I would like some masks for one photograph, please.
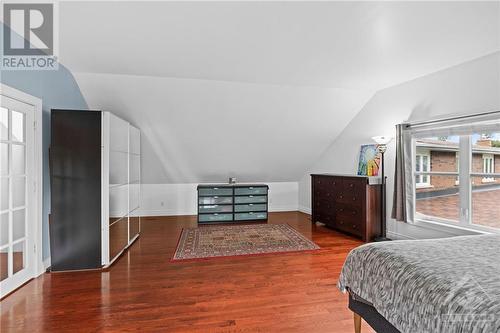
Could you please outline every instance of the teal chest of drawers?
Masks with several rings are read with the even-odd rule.
[[[268,185],[264,184],[200,184],[197,189],[198,191],[198,223],[222,223],[267,220],[268,216]]]

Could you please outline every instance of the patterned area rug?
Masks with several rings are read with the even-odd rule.
[[[205,259],[219,257],[223,257],[266,254],[273,253],[281,253],[316,250],[320,248],[316,244],[306,238],[293,228],[286,224],[257,224],[253,225],[234,225],[212,226],[201,226],[197,228],[183,229],[176,250],[172,259],[173,261],[182,260]]]

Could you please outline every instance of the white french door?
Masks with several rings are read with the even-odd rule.
[[[35,186],[35,147],[34,143],[35,133],[34,123],[35,119],[35,106],[28,104],[7,96],[3,92],[0,96],[0,150],[1,154],[0,175],[0,297],[4,296],[20,286],[34,276],[36,264],[35,249],[36,224],[37,216],[35,209],[36,205]]]

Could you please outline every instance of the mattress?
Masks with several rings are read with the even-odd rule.
[[[411,333],[448,332],[459,333],[500,332],[500,235],[481,235],[429,240],[396,241],[366,244],[351,251],[344,264],[339,280],[338,286],[341,291],[350,291],[370,304],[399,331]]]

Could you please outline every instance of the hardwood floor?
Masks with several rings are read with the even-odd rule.
[[[170,262],[179,234],[183,227],[196,227],[196,218],[191,216],[142,218],[142,235],[123,256],[106,272],[94,271],[44,274],[1,301],[1,332],[222,332],[308,332],[354,332],[353,315],[347,308],[347,296],[339,292],[336,286],[339,273],[347,253],[362,242],[320,226],[312,226],[307,215],[296,212],[270,213],[269,223],[288,223],[320,246],[321,250],[310,253],[301,253],[207,260],[200,262]],[[367,325],[363,324],[363,332],[373,332]]]

